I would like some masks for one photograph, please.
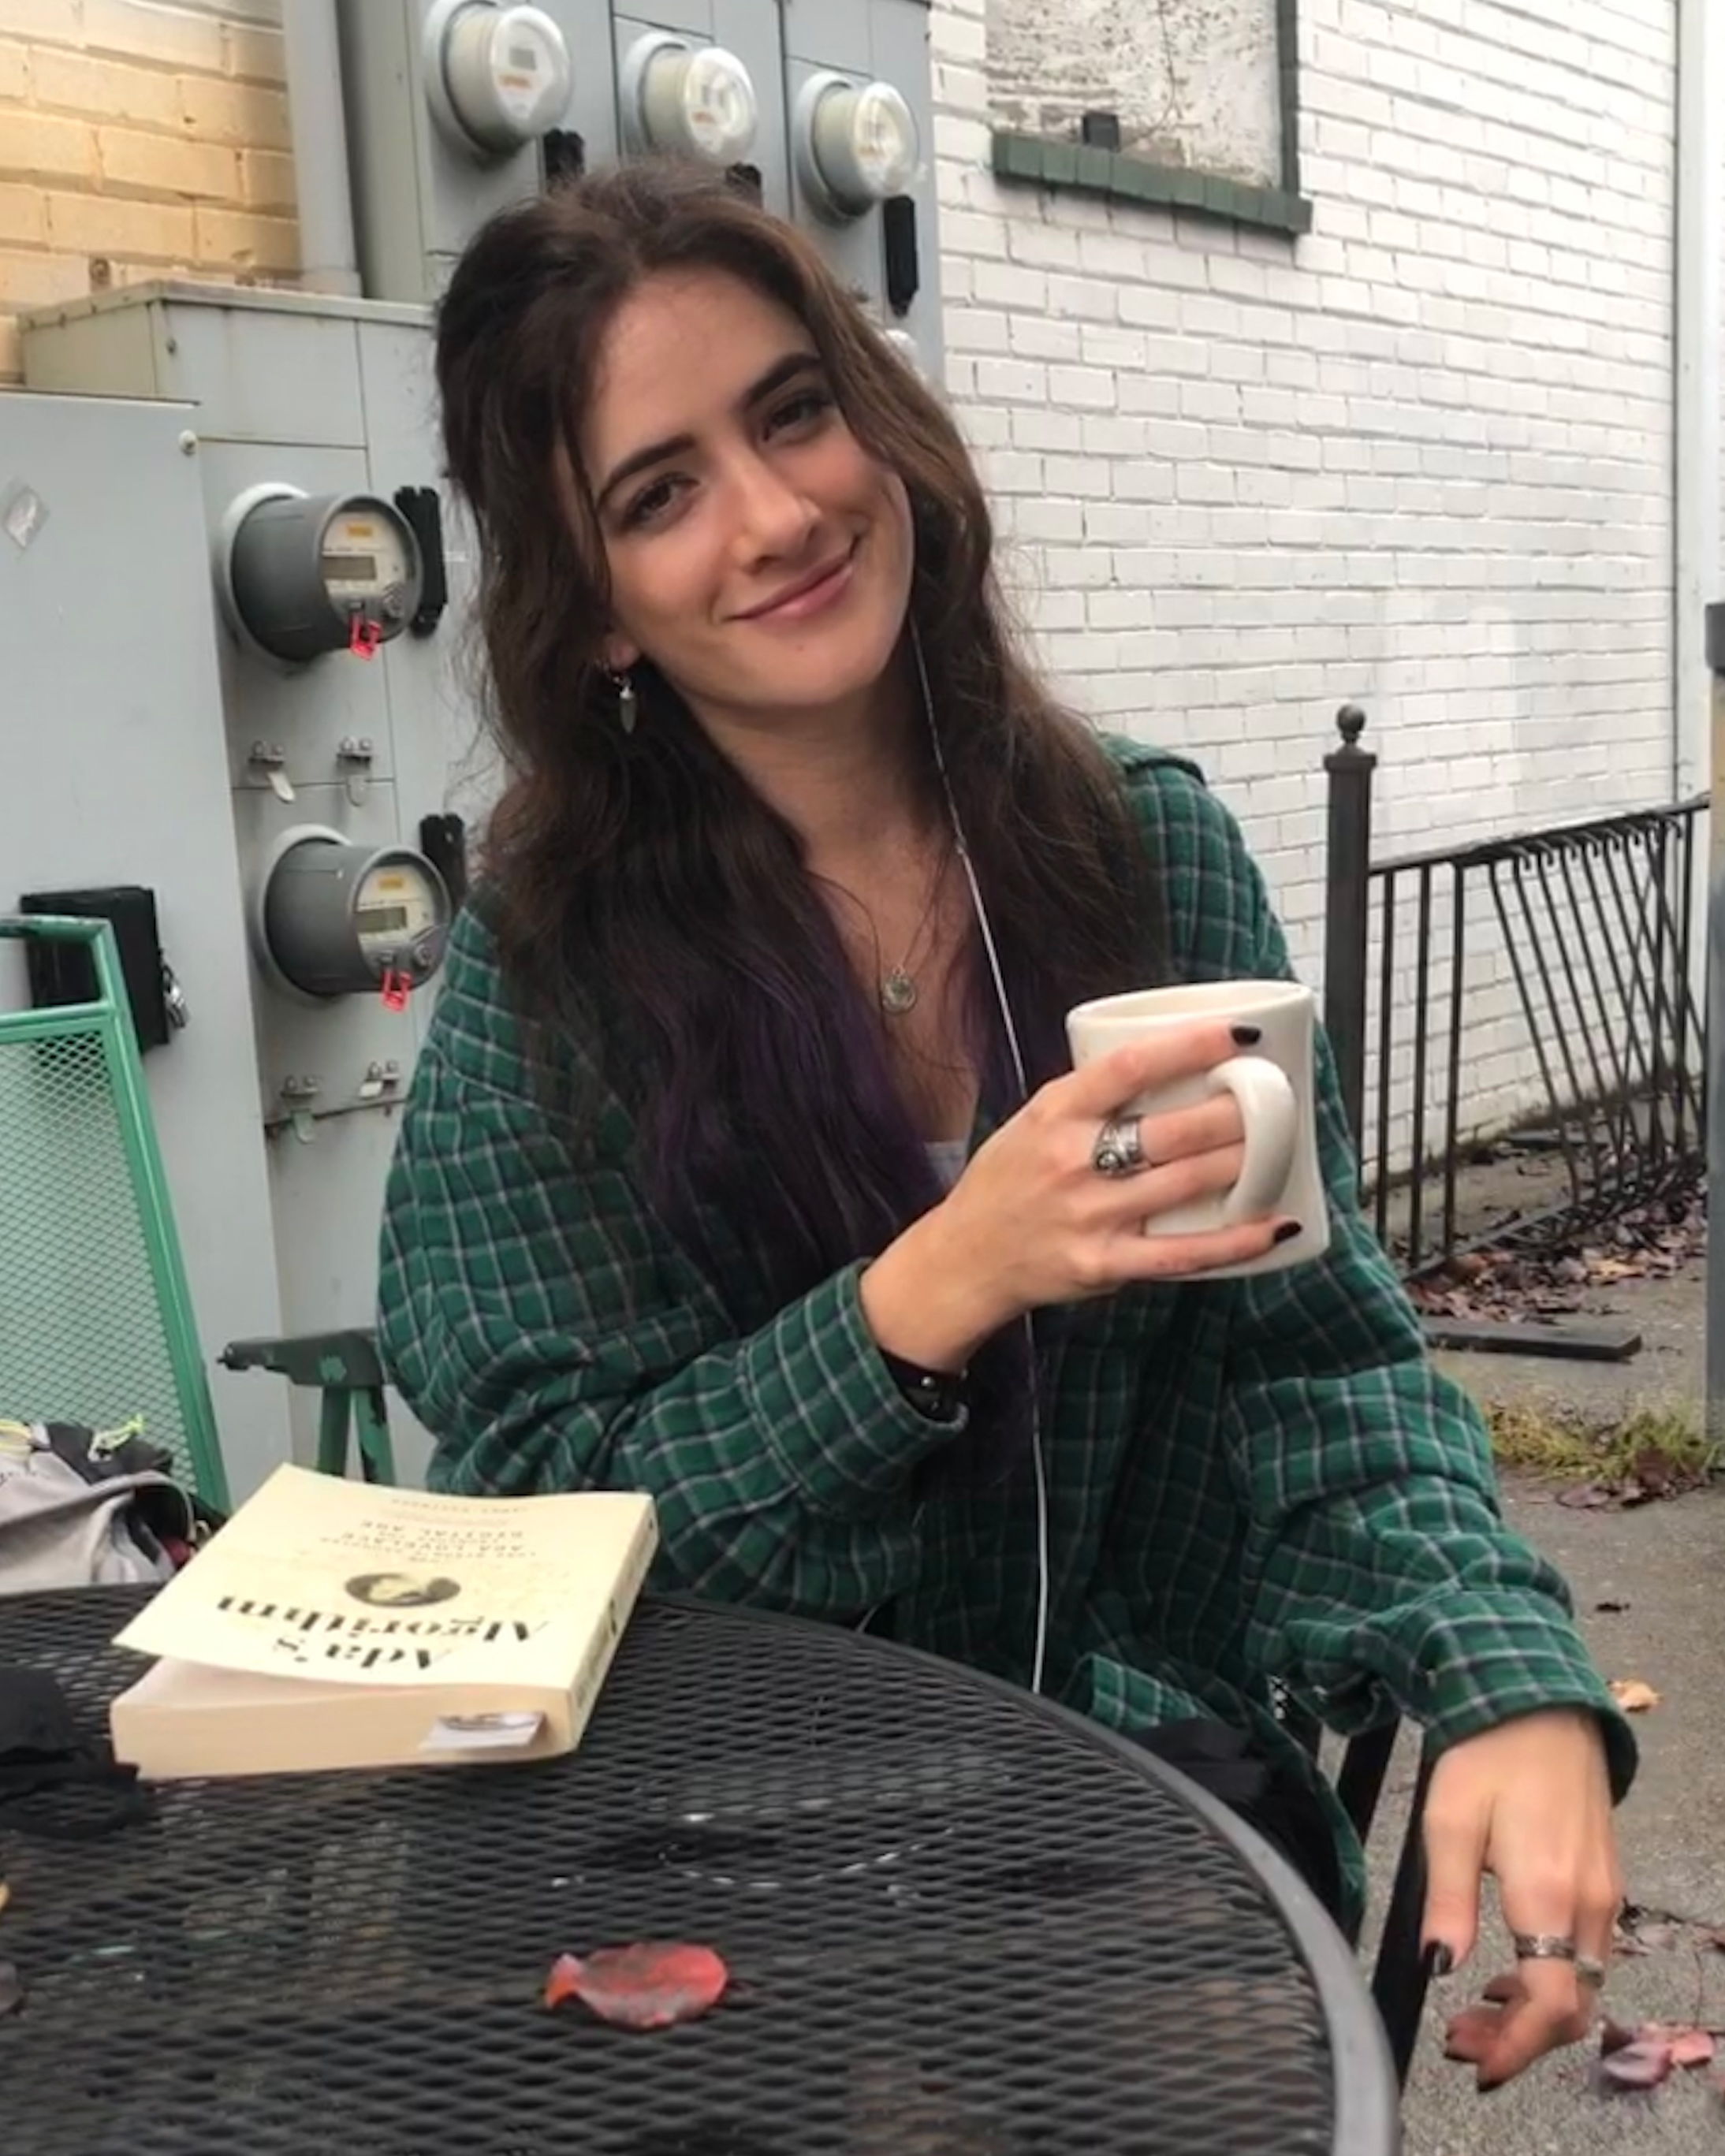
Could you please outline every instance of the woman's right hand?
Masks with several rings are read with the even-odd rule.
[[[1242,1048],[1224,1021],[1198,1019],[1122,1049],[1046,1086],[983,1142],[944,1200],[901,1235],[862,1276],[863,1310],[878,1344],[924,1368],[958,1369],[993,1332],[1029,1310],[1105,1295],[1130,1282],[1185,1277],[1265,1255],[1286,1226],[1276,1215],[1199,1234],[1144,1235],[1147,1220],[1232,1187],[1242,1170],[1244,1131],[1238,1102],[1225,1092],[1192,1106],[1142,1117],[1139,1141],[1151,1166],[1127,1178],[1100,1174],[1091,1158],[1101,1126],[1136,1097],[1212,1070]]]

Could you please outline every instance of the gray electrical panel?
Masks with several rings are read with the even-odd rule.
[[[340,0],[344,86],[360,261],[366,290],[374,298],[414,302],[435,300],[466,242],[495,210],[532,195],[562,172],[611,164],[621,155],[652,147],[634,122],[632,63],[656,37],[720,50],[742,65],[757,117],[752,141],[730,162],[756,176],[765,206],[804,225],[847,283],[866,297],[884,326],[909,336],[923,372],[937,377],[942,364],[928,0],[629,0],[614,11],[608,0],[544,0],[535,12],[556,30],[568,56],[570,89],[559,125],[511,151],[486,151],[449,124],[438,46],[456,15],[483,16],[492,0]],[[810,84],[833,76],[856,87],[887,84],[905,100],[920,138],[921,155],[891,209],[873,202],[840,214],[798,175],[798,112]]]
[[[508,154],[484,156],[466,146],[438,116],[430,78],[440,63],[433,37],[440,18],[439,0],[341,0],[338,13],[353,201],[362,275],[366,292],[375,299],[413,302],[435,299],[473,232],[495,210],[537,192],[545,182],[548,146],[542,136]],[[559,126],[548,131],[553,167],[560,153],[592,164],[613,162],[618,153],[614,55],[609,0],[552,0],[542,10],[560,32],[569,58],[571,89]]]
[[[866,295],[884,326],[908,334],[924,375],[938,380],[942,367],[938,229],[932,121],[932,90],[927,0],[787,0],[783,8],[788,110],[794,116],[812,80],[830,72],[860,86],[875,80],[896,88],[911,108],[921,136],[921,155],[899,210],[875,207],[841,222],[823,213],[793,162],[793,217],[816,238],[828,259],[847,283]],[[889,235],[895,277],[889,280]]]
[[[249,952],[240,869],[223,764],[223,718],[196,411],[184,404],[13,393],[0,394],[0,514],[27,489],[37,505],[23,541],[0,535],[0,649],[6,655],[0,726],[0,911],[32,889],[134,883],[153,891],[162,948],[184,992],[190,1023],[143,1065],[197,1318],[209,1356],[228,1339],[275,1331],[281,1314],[266,1147],[257,1111]],[[212,1370],[212,1383],[229,1481],[244,1490],[287,1455],[287,1389]],[[28,1005],[20,947],[0,950],[0,1009]],[[0,1414],[23,1412],[29,1403],[0,1403]],[[100,1250],[70,1255],[99,1265]]]
[[[216,538],[234,502],[270,484],[316,495],[393,495],[403,487],[436,487],[439,471],[428,321],[424,309],[275,292],[163,283],[105,295],[31,317],[23,339],[29,386],[98,398],[168,398],[189,408],[179,420],[197,447],[176,475],[202,494],[202,527],[196,556],[182,563],[178,613],[198,619],[219,681],[203,755],[218,778],[225,758],[224,840],[250,953],[234,986],[248,985],[255,1055],[244,1065],[250,1129],[265,1133],[280,1310],[251,1313],[235,1332],[310,1332],[369,1322],[383,1179],[435,984],[395,1004],[376,993],[317,998],[294,992],[266,962],[261,901],[269,871],[296,836],[316,829],[375,849],[416,846],[422,819],[453,813],[476,823],[495,794],[495,775],[459,680],[456,650],[470,579],[460,524],[445,503],[444,557],[451,605],[428,634],[401,634],[367,657],[344,649],[298,665],[275,663],[242,642],[214,608]],[[151,555],[153,495],[117,487],[109,516],[139,556]]]

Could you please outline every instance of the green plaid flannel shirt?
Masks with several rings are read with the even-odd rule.
[[[911,1471],[953,1434],[906,1403],[871,1342],[858,1301],[865,1255],[740,1338],[716,1284],[660,1225],[631,1172],[629,1119],[614,1098],[603,1111],[596,1160],[576,1169],[537,1107],[488,932],[470,908],[459,921],[388,1185],[380,1281],[380,1345],[393,1381],[435,1438],[432,1486],[470,1495],[620,1486],[655,1495],[663,1539],[655,1584],[844,1622],[887,1604],[894,1637],[1028,1683],[1039,1599],[1034,1507],[963,1490],[918,1504]],[[1400,1712],[1450,1743],[1541,1705],[1581,1702],[1603,1716],[1619,1794],[1634,1774],[1635,1743],[1576,1634],[1563,1580],[1502,1522],[1486,1436],[1475,1408],[1428,1363],[1416,1315],[1357,1207],[1353,1158],[1327,1044],[1321,1051],[1319,1117],[1334,1240],[1322,1261],[1248,1281],[1131,1289],[1076,1309],[1054,1353],[1045,1437],[1054,1543],[1046,1689],[1106,1725],[1128,1731],[1203,1713],[1245,1728],[1314,1776],[1272,1711],[1272,1679],[1289,1686],[1344,1734]],[[1288,956],[1262,880],[1231,817],[1180,760],[1111,742],[1168,893],[1181,972],[1193,981],[1286,976]],[[1323,1784],[1356,1907],[1363,1876],[1358,1848]]]

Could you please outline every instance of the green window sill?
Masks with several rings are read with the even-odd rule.
[[[1294,236],[1311,230],[1314,212],[1309,198],[1282,189],[1266,187],[1081,144],[997,131],[993,136],[993,170],[999,179],[1055,188],[1122,202],[1170,208]]]

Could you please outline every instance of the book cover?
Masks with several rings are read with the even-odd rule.
[[[393,1764],[424,1758],[525,1758],[569,1749],[578,1741],[657,1546],[652,1500],[639,1493],[587,1492],[520,1499],[456,1498],[351,1482],[284,1466],[116,1636],[116,1644],[159,1658],[155,1667],[112,1704],[116,1753],[151,1776]]]

